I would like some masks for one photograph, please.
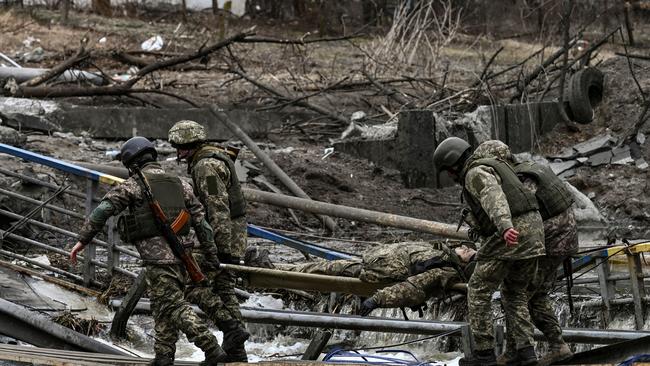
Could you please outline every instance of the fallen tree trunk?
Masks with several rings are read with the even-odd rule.
[[[320,214],[381,225],[428,233],[445,237],[464,240],[468,240],[468,238],[466,230],[457,231],[454,225],[391,214],[345,206],[278,194],[248,189],[243,189],[244,197],[250,201],[264,203],[282,207],[291,208],[313,213]]]
[[[305,199],[310,199],[308,195],[266,154],[264,153],[246,133],[229,119],[227,115],[213,106],[209,108],[215,116],[231,130],[233,134],[240,138],[246,145],[281,182],[294,194]],[[330,231],[335,232],[337,227],[335,222],[331,218],[324,216],[319,216],[319,217]]]

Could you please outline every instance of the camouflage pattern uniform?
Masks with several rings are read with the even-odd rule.
[[[275,265],[280,269],[289,270],[298,272],[358,278],[366,282],[393,284],[376,292],[372,297],[381,308],[402,307],[413,307],[422,304],[431,297],[444,295],[444,291],[454,284],[462,282],[460,275],[451,265],[452,260],[447,252],[439,249],[441,243],[410,242],[404,243],[387,244],[372,249],[366,252],[360,261],[352,260],[319,261],[297,265]]]
[[[568,256],[577,252],[578,248],[577,225],[573,209],[569,208],[562,213],[548,219],[544,220],[545,246],[546,255],[538,260],[538,268],[534,278],[528,288],[529,297],[528,306],[533,323],[545,336],[548,342],[552,344],[564,344],[561,328],[548,293],[553,290],[556,279],[556,270]],[[483,143],[485,149],[501,159],[515,163],[508,145],[500,141],[494,140]],[[535,180],[525,176],[521,176],[524,186],[533,192],[537,192],[537,184]],[[512,333],[507,331],[507,352],[512,355],[516,342]],[[510,329],[508,317],[506,319],[506,328]]]
[[[205,158],[194,164],[191,170],[191,175],[194,182],[197,195],[206,208],[208,219],[214,231],[214,237],[219,253],[219,257],[222,262],[238,264],[240,258],[246,245],[247,230],[246,225],[246,217],[244,216],[231,220],[230,215],[228,189],[226,182],[230,182],[231,173],[226,164],[215,158]],[[239,303],[235,294],[235,276],[227,271],[216,270],[208,272],[216,292],[221,298],[228,310],[238,321],[242,321]],[[217,184],[216,191],[208,187],[208,177],[216,177],[213,181]]]
[[[532,346],[533,325],[527,307],[526,291],[537,270],[537,258],[544,255],[544,237],[542,220],[538,211],[531,211],[512,217],[507,199],[501,187],[501,178],[492,167],[484,165],[474,166],[467,170],[473,162],[479,159],[496,157],[480,145],[465,164],[463,185],[469,195],[478,201],[496,227],[498,234],[480,238],[480,246],[477,256],[477,265],[468,285],[468,302],[470,326],[475,340],[477,351],[485,351],[493,349],[494,345],[491,300],[492,294],[503,284],[501,290],[506,318],[510,319],[512,326],[508,330],[514,337],[517,349]],[[520,233],[517,246],[508,247],[500,234],[510,228],[514,228]]]
[[[137,241],[134,243],[141,256],[145,268],[149,294],[151,300],[156,332],[154,350],[157,355],[173,358],[175,353],[175,344],[179,337],[178,330],[186,334],[188,339],[204,351],[206,355],[222,351],[215,336],[211,333],[204,321],[195,314],[190,305],[184,298],[184,293],[187,275],[183,266],[173,253],[163,237],[159,236]],[[83,226],[79,234],[79,241],[86,245],[102,229],[109,218],[120,213],[130,205],[141,203],[145,200],[140,184],[135,178],[131,177],[108,192]],[[199,238],[211,235],[205,231],[208,225],[205,221],[203,207],[194,194],[191,186],[185,182],[182,183],[185,205],[191,216],[191,223]],[[164,174],[164,170],[156,163],[146,163],[142,169],[143,173]],[[213,241],[205,241],[202,245],[216,251]],[[191,244],[190,235],[179,237],[182,243]]]

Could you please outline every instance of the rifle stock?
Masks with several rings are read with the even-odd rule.
[[[205,275],[201,272],[200,268],[192,255],[185,248],[178,238],[171,225],[162,208],[153,195],[151,188],[144,174],[138,169],[134,169],[144,185],[143,191],[149,203],[149,206],[165,240],[176,257],[180,259],[188,273],[193,283],[200,283],[206,280]]]

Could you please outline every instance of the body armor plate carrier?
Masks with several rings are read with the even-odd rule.
[[[161,234],[152,212],[147,202],[144,199],[137,204],[129,207],[129,212],[121,216],[118,221],[118,232],[122,241],[131,243],[153,237],[160,236]],[[151,187],[152,193],[161,206],[170,223],[175,220],[182,210],[186,209],[182,184],[179,178],[169,174],[153,174],[144,172]],[[190,228],[189,220],[176,234],[181,236],[189,234]]]
[[[462,178],[463,182],[465,178],[466,172],[475,167],[481,165],[489,166],[494,169],[501,179],[501,187],[506,197],[513,218],[530,211],[537,210],[539,207],[534,194],[524,187],[511,166],[507,163],[499,159],[487,158],[471,162],[463,171]],[[489,236],[496,233],[497,229],[481,205],[479,201],[472,196],[464,187],[463,190],[463,197],[467,202],[470,209],[477,220],[479,225],[478,231],[481,236]]]
[[[533,162],[524,162],[514,166],[515,172],[519,175],[523,175],[533,178],[537,183],[536,197],[539,205],[539,210],[543,220],[546,220],[564,212],[571,206],[574,201],[573,196],[562,181],[549,167]]]

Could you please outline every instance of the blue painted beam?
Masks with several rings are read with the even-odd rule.
[[[4,153],[53,168],[69,173],[87,178],[92,180],[111,185],[124,181],[124,179],[81,167],[58,159],[46,156],[12,146],[0,143],[0,153]]]
[[[321,246],[285,236],[269,230],[264,229],[252,224],[248,224],[248,234],[252,236],[269,240],[301,251],[322,258],[329,260],[348,259],[357,259],[360,257],[355,255],[338,251]]]

